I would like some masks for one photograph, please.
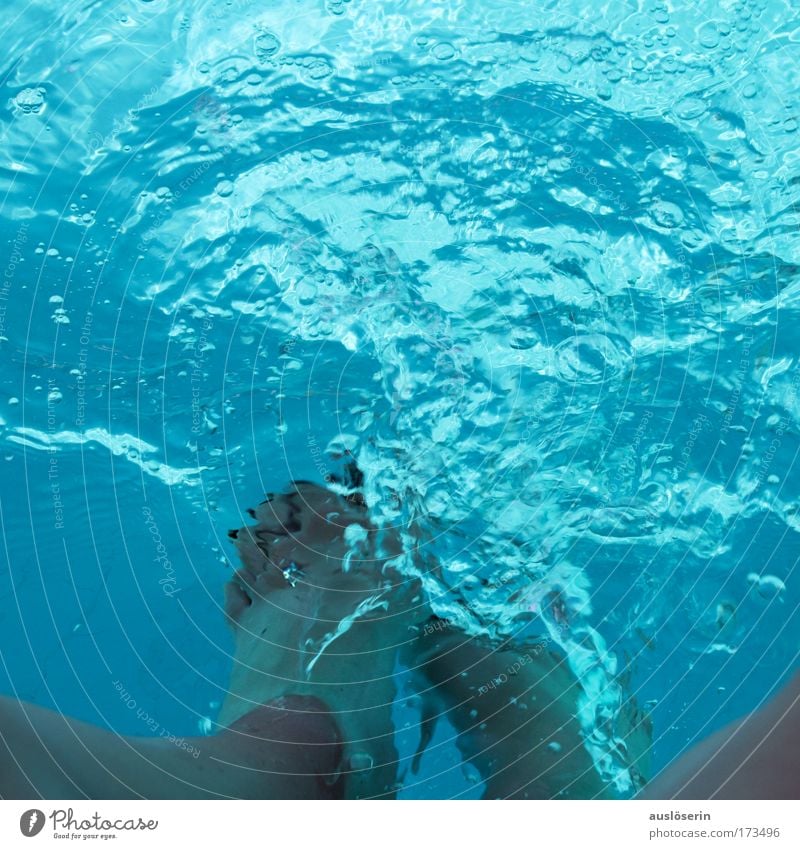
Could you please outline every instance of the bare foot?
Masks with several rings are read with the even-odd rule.
[[[252,513],[258,524],[233,532],[243,565],[227,588],[226,611],[234,627],[236,650],[228,695],[218,721],[228,725],[258,704],[289,694],[315,696],[329,706],[344,740],[343,769],[348,797],[391,797],[395,791],[397,764],[391,710],[395,695],[394,675],[397,652],[409,638],[415,585],[404,583],[398,573],[386,567],[386,560],[401,553],[398,545],[371,525],[364,509],[329,491],[310,484],[300,484],[293,493],[272,498]]]

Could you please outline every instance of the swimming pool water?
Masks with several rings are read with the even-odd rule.
[[[444,568],[427,586],[436,612],[477,634],[546,633],[565,648],[588,693],[582,718],[600,768],[627,787],[613,744],[620,701],[631,692],[653,715],[655,768],[760,701],[797,666],[799,381],[797,331],[799,278],[798,11],[793,3],[610,3],[602,11],[584,2],[273,2],[13,2],[3,11],[0,113],[0,357],[0,515],[3,537],[0,689],[126,733],[196,734],[207,730],[223,695],[232,646],[219,606],[232,555],[225,536],[263,492],[296,477],[323,481],[349,450],[366,474],[366,495],[378,520],[401,528]],[[470,793],[445,734],[410,796]],[[415,748],[413,708],[397,704],[405,752]]]

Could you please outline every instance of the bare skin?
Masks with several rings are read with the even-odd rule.
[[[296,697],[261,706],[214,736],[191,738],[187,741],[200,753],[197,757],[161,738],[120,736],[40,707],[0,697],[0,799],[62,798],[119,799],[145,798],[168,799],[231,798],[341,798],[343,785],[337,778],[342,749],[336,725],[319,700]]]
[[[608,794],[586,752],[575,714],[579,686],[562,659],[548,651],[531,656],[524,647],[492,646],[456,633],[426,637],[423,625],[431,617],[416,581],[402,578],[391,564],[401,547],[371,524],[364,508],[321,487],[300,483],[288,494],[273,497],[251,512],[256,523],[233,532],[243,565],[226,588],[226,612],[235,632],[236,646],[229,691],[219,716],[220,733],[186,741],[201,753],[196,757],[163,739],[120,736],[37,707],[5,698],[0,706],[0,796],[7,798],[223,798],[393,798],[398,782],[391,709],[395,696],[394,673],[400,654],[415,672],[428,709],[422,744],[436,713],[447,713],[459,733],[458,745],[464,759],[474,764],[484,778],[488,798],[591,798]],[[500,688],[484,686],[512,667],[516,670]]]
[[[800,799],[800,674],[796,674],[782,690],[762,708],[720,730],[692,748],[669,766],[646,787],[639,797],[645,799]]]
[[[484,798],[497,799],[612,798],[610,790],[601,780],[586,749],[576,714],[580,686],[567,666],[565,658],[538,644],[529,647],[502,645],[490,649],[460,632],[433,633],[420,638],[416,656],[419,685],[428,699],[438,699],[438,715],[448,714],[458,733],[457,745],[465,761],[474,764],[486,784]]]
[[[382,539],[363,511],[330,491],[311,485],[297,485],[296,494],[277,496],[254,511],[257,524],[237,531],[237,546],[243,566],[226,588],[226,609],[238,640],[228,694],[220,712],[220,723],[229,724],[263,701],[290,694],[317,696],[329,707],[346,743],[342,766],[348,798],[391,798],[394,794],[398,766],[390,711],[395,697],[394,673],[399,651],[412,636],[411,626],[419,617],[419,587],[388,567],[386,561],[401,552],[397,543],[390,536]],[[345,531],[353,538],[353,532],[363,532],[360,557],[349,557]],[[352,617],[346,630],[339,624]]]
[[[397,778],[397,753],[394,747],[391,707],[396,694],[392,676],[401,650],[406,663],[415,670],[425,701],[450,717],[459,733],[458,745],[464,758],[474,763],[486,782],[488,798],[589,798],[608,794],[586,750],[575,714],[579,686],[563,659],[548,651],[532,654],[510,646],[499,649],[458,633],[426,637],[423,624],[431,613],[421,602],[417,582],[405,582],[385,566],[385,556],[399,554],[399,547],[390,538],[383,543],[391,549],[379,556],[375,530],[363,509],[352,507],[331,492],[312,485],[298,485],[296,495],[280,496],[260,505],[254,516],[258,524],[235,532],[243,567],[228,588],[228,614],[235,625],[238,645],[229,693],[219,719],[225,724],[260,701],[291,693],[317,696],[329,706],[345,741],[344,765],[346,796],[353,798],[392,798]],[[362,614],[318,656],[319,648],[341,620],[372,599],[387,606]],[[343,567],[348,549],[344,530],[352,525],[367,531],[361,559]],[[517,672],[501,688],[481,690],[481,686],[512,666]],[[300,566],[292,585],[283,571]]]

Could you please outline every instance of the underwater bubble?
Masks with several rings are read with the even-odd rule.
[[[450,42],[440,42],[432,48],[431,53],[434,57],[440,61],[446,61],[453,58],[457,52],[455,48]]]
[[[56,388],[54,388],[49,391],[48,396],[48,402],[53,403],[57,403],[61,401],[63,397],[61,391]]]
[[[746,577],[749,582],[755,584],[757,592],[762,598],[771,599],[778,597],[786,588],[783,581],[773,575],[765,575],[761,576],[756,573],[751,573]]]
[[[785,583],[775,576],[768,575],[762,577],[759,582],[758,593],[765,598],[772,598],[776,597],[785,591]]]
[[[664,72],[669,74],[676,73],[679,69],[680,66],[675,56],[670,55],[665,58],[662,64],[662,68]]]
[[[607,381],[619,373],[630,356],[620,350],[608,336],[597,334],[585,334],[568,339],[558,345],[555,350],[555,369],[560,378],[572,383],[597,384]]]
[[[254,43],[256,57],[260,61],[265,61],[269,59],[277,53],[281,46],[281,42],[275,34],[269,31],[265,31],[256,36]]]
[[[686,120],[696,119],[706,112],[708,108],[708,104],[700,97],[689,95],[676,103],[673,108],[676,115],[680,118]]]
[[[707,22],[700,27],[698,34],[699,43],[706,49],[712,49],[719,45],[720,39],[720,33],[715,22]]]
[[[742,88],[741,93],[744,98],[751,98],[756,95],[758,90],[757,87],[753,82],[748,83]]]
[[[526,350],[535,346],[539,341],[539,336],[535,331],[522,328],[518,328],[513,331],[510,342],[510,347],[519,350]]]
[[[561,744],[556,741],[553,741],[548,744],[547,748],[551,751],[556,753],[561,752],[562,748]]]
[[[45,89],[37,87],[35,88],[27,88],[18,93],[14,100],[16,106],[25,114],[36,114],[40,112],[45,102]]]
[[[558,58],[556,62],[556,68],[562,73],[566,74],[570,73],[573,67],[573,64],[571,60],[568,56],[562,54]]]
[[[665,201],[655,201],[650,208],[649,214],[652,220],[659,226],[666,229],[672,229],[681,225],[684,218],[683,213],[679,207],[673,203]]]
[[[313,80],[320,80],[333,74],[333,69],[330,63],[326,60],[320,57],[312,57],[303,62],[303,66],[305,69],[309,78]]]
[[[215,190],[216,194],[222,197],[227,197],[231,195],[234,191],[234,184],[230,181],[226,180],[221,182],[216,186]]]

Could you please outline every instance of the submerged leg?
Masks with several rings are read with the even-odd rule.
[[[486,784],[485,798],[498,799],[603,798],[613,796],[601,779],[584,744],[576,712],[580,686],[563,659],[541,646],[513,648],[507,644],[495,649],[464,633],[422,636],[415,646],[416,660],[414,664],[423,696],[438,701],[458,732],[457,746],[465,759],[476,767]]]
[[[341,744],[336,726],[323,703],[312,697],[288,696],[257,708],[214,736],[189,738],[185,749],[161,738],[124,737],[38,706],[0,697],[0,797],[5,799],[62,798],[121,799],[125,798],[182,799],[202,798],[299,799],[340,798],[341,782],[338,778]]]
[[[639,798],[652,799],[800,799],[800,774],[797,766],[800,761],[800,673],[796,676],[766,705],[743,719],[732,723],[692,748],[669,766],[644,789]]]

